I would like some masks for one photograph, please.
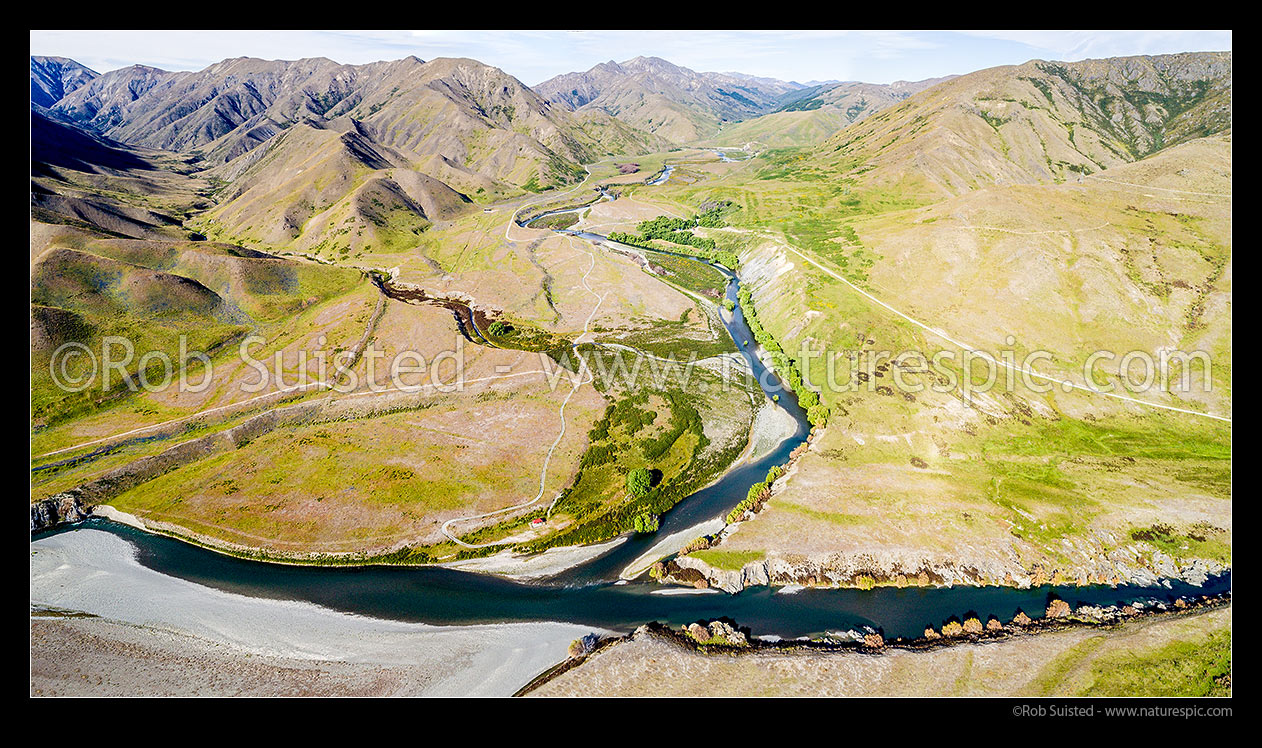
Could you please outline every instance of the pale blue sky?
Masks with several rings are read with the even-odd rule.
[[[958,74],[998,65],[1017,64],[1035,58],[1065,60],[1131,55],[1231,49],[1231,31],[552,31],[31,31],[31,54],[68,56],[100,72],[138,63],[173,70],[197,70],[224,58],[242,56],[283,59],[320,56],[355,64],[414,55],[426,60],[438,57],[470,57],[501,68],[530,85],[557,74],[585,69],[611,59],[621,61],[638,55],[657,56],[699,71],[734,71],[795,81],[837,79],[884,83]]]

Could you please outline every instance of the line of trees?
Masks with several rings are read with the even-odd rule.
[[[637,234],[621,232],[611,232],[608,238],[622,243],[647,249],[657,249],[650,242],[655,239],[692,248],[690,254],[722,265],[732,270],[738,269],[739,260],[735,252],[719,248],[712,238],[696,236],[692,230],[697,227],[718,228],[726,225],[721,216],[722,208],[712,208],[689,218],[679,218],[660,216],[637,224]]]
[[[772,367],[787,380],[790,387],[798,396],[799,405],[807,412],[807,418],[811,425],[821,427],[825,425],[830,414],[829,408],[821,402],[818,393],[806,386],[797,361],[784,352],[780,344],[762,324],[759,318],[751,294],[746,287],[741,286],[737,292],[744,318],[759,345],[770,354]]]

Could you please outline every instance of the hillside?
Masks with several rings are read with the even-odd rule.
[[[211,238],[223,235],[263,247],[346,255],[375,247],[384,251],[415,247],[419,236],[433,221],[455,216],[470,200],[437,179],[410,168],[409,161],[394,150],[375,142],[358,128],[342,132],[299,123],[260,148],[224,166],[219,173],[232,174],[231,184],[216,196],[218,205],[196,224]]]
[[[602,112],[575,113],[553,108],[500,72],[469,60],[402,61],[412,72],[377,83],[324,117],[302,103],[299,117],[269,135],[267,122],[301,96],[264,75],[287,65],[235,60],[218,65],[253,77],[247,87],[225,73],[208,100],[186,112],[130,109],[137,102],[200,95],[199,74],[117,74],[56,110],[32,107],[31,348],[33,469],[32,518],[50,516],[43,501],[111,504],[185,537],[272,553],[400,553],[417,562],[464,548],[451,534],[514,544],[616,535],[634,519],[622,472],[642,465],[657,471],[672,500],[713,479],[741,451],[754,401],[714,394],[683,397],[652,384],[634,395],[661,419],[625,433],[616,425],[600,448],[618,460],[588,472],[579,492],[542,531],[518,532],[537,510],[521,501],[542,486],[554,497],[575,481],[595,426],[609,423],[608,404],[632,396],[619,384],[554,385],[554,358],[574,355],[569,341],[588,331],[636,338],[663,351],[681,345],[708,352],[731,351],[714,303],[664,283],[631,258],[592,251],[547,231],[505,232],[511,212],[493,202],[586,175],[576,161],[665,143]],[[84,356],[66,362],[53,354],[66,342],[101,350],[115,335],[131,341],[137,354],[124,365],[128,377],[163,376],[152,351],[205,377],[205,387],[134,389],[97,377],[75,392],[59,385],[60,373],[89,379],[97,372]],[[474,390],[432,391],[440,360],[454,354]],[[383,365],[386,360],[417,354],[434,365],[421,376]],[[242,345],[268,365],[265,372],[243,361]],[[343,375],[327,368],[331,357],[353,368]],[[639,440],[652,436],[662,448],[646,454]]]
[[[77,55],[101,69],[141,59],[190,72],[137,65],[100,74],[67,57],[31,56],[28,298],[31,696],[197,694],[249,695],[792,696],[1230,698],[1234,580],[1234,289],[1232,52],[1203,52],[976,67],[1034,57],[1232,46],[1228,31],[440,31],[31,31],[31,49]],[[796,81],[683,68],[646,51],[712,69],[771,69]],[[507,70],[537,78],[611,56],[622,57],[528,87]],[[302,59],[224,58],[222,50]]]
[[[396,352],[421,343],[431,361],[452,339],[469,344],[470,378],[488,389],[484,400],[451,396],[423,417],[385,392],[378,401],[330,398],[317,426],[305,416],[246,446],[249,465],[229,453],[193,462],[117,499],[146,517],[249,548],[275,540],[280,551],[394,550],[413,542],[418,562],[458,550],[443,523],[464,517],[466,538],[508,538],[531,547],[607,538],[632,526],[617,466],[659,468],[678,491],[748,434],[744,397],[576,387],[578,423],[562,434],[556,463],[523,472],[521,453],[541,465],[568,388],[548,388],[536,377],[496,378],[545,349],[563,353],[579,335],[661,354],[730,352],[704,285],[666,260],[643,263],[563,234],[508,225],[530,189],[577,179],[578,158],[594,159],[592,182],[563,196],[577,205],[594,199],[597,182],[618,183],[619,198],[592,203],[573,226],[606,232],[634,230],[641,221],[718,206],[696,234],[739,258],[743,312],[781,374],[799,369],[814,430],[809,446],[736,532],[685,555],[675,566],[729,591],[753,583],[828,585],[1150,583],[1161,577],[1201,578],[1231,565],[1231,55],[1210,53],[995,68],[944,81],[882,87],[828,83],[763,98],[777,112],[734,125],[809,141],[838,124],[823,143],[750,148],[736,160],[697,150],[601,158],[622,148],[661,148],[667,136],[636,127],[598,103],[635,87],[572,86],[578,111],[549,103],[488,67],[464,60],[382,62],[372,86],[349,73],[337,82],[354,90],[317,116],[305,97],[280,87],[257,99],[268,106],[217,135],[201,105],[143,136],[200,152],[179,157],[60,119],[124,83],[104,75],[65,97],[51,114],[33,110],[32,342],[41,356],[57,341],[143,328],[163,351],[188,330],[221,347],[252,329],[277,333],[268,350],[291,363],[323,337],[350,351],[362,339]],[[36,359],[37,439],[45,452],[242,400],[236,386],[249,370],[226,369],[210,395],[60,398]],[[1033,369],[1077,387],[1039,389],[1020,379],[980,393],[962,380],[976,368],[961,362],[937,370],[870,356],[972,350],[1047,354]],[[1120,380],[1118,357],[1082,372],[1094,351],[1161,353],[1201,351],[1213,359],[1179,364],[1193,387],[1096,394],[1084,388]],[[514,441],[457,451],[487,418],[515,419]],[[570,487],[550,526],[535,533],[525,525],[541,483],[553,496]],[[700,114],[709,74],[680,74],[696,93],[674,124],[719,123],[721,113]],[[594,431],[608,405],[677,415]],[[143,74],[138,102],[201,74]],[[90,463],[40,480],[42,495],[107,468]],[[410,517],[413,485],[439,485],[449,499]],[[274,69],[314,82],[317,74],[289,63],[226,61],[229,69]],[[390,451],[369,449],[387,427],[408,450],[406,472]],[[491,319],[522,337],[485,340],[467,330]],[[675,445],[662,453],[635,448],[642,429]],[[106,128],[134,139],[160,117]],[[248,502],[261,491],[281,511],[257,517]],[[391,289],[373,284],[359,268],[390,268]],[[416,439],[416,424],[432,417],[447,435]],[[650,186],[630,165],[649,175],[672,164],[673,178]],[[393,498],[385,509],[371,503],[380,476]],[[585,465],[589,443],[615,460]],[[635,60],[656,81],[670,68]],[[267,121],[285,125],[248,148]],[[87,120],[102,123],[118,112],[105,105]],[[481,522],[482,514],[506,507],[512,516]],[[356,487],[326,496],[325,485]]]
[[[958,76],[946,76],[918,81],[900,81],[890,84],[875,84],[860,82],[845,82],[815,87],[813,91],[780,108],[780,112],[813,111],[828,108],[843,112],[848,122],[856,122],[913,95]]]
[[[862,173],[866,183],[889,185],[904,182],[908,189],[935,194],[953,194],[994,184],[1061,182],[1133,161],[1182,142],[1231,130],[1231,53],[1190,53],[1152,57],[1134,57],[1066,63],[1031,61],[1022,65],[987,69],[944,82],[833,136],[808,158],[809,167],[829,172]]]
[[[34,219],[44,222],[87,227],[113,235],[136,238],[156,236],[186,236],[181,227],[183,219],[192,209],[209,206],[203,195],[208,185],[186,175],[187,165],[167,154],[137,151],[57,119],[40,106],[31,111],[31,206]]]
[[[914,94],[955,76],[913,82],[901,81],[891,84],[875,84],[851,82],[820,85],[795,93],[798,98],[773,112],[740,122],[724,126],[709,142],[721,145],[741,145],[753,143],[772,148],[818,145],[847,125],[863,120],[882,110],[901,102]]]
[[[598,65],[585,72],[568,73],[538,84],[534,89],[549,102],[575,110],[600,110],[642,130],[658,135],[673,143],[691,142],[712,135],[725,123],[739,121],[772,111],[806,87],[799,84],[729,73],[699,73],[655,57],[638,57],[621,63],[610,61]]]

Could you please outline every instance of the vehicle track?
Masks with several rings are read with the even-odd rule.
[[[930,333],[964,350],[973,352],[985,359],[1006,369],[1024,373],[1029,376],[1061,386],[1066,391],[1074,389],[1154,408],[1183,413],[1230,423],[1232,418],[1152,402],[1115,393],[1105,392],[1034,371],[1026,367],[1001,361],[988,353],[962,342],[939,330],[911,317],[871,294],[824,265],[788,244],[782,244],[783,247],[830,276],[842,282],[869,300],[917,327]]]
[[[512,541],[495,541],[479,544],[472,544],[461,540],[452,533],[451,526],[455,523],[484,519],[532,506],[541,500],[545,491],[547,474],[553,454],[566,434],[567,424],[565,417],[566,408],[573,397],[583,385],[590,383],[594,378],[586,361],[578,351],[578,346],[589,332],[591,324],[606,295],[597,294],[588,283],[588,279],[596,264],[596,255],[576,244],[573,237],[568,237],[571,246],[588,254],[591,259],[589,267],[581,279],[581,283],[585,290],[597,299],[585,322],[582,334],[577,337],[571,349],[579,361],[579,369],[571,390],[560,406],[559,415],[561,426],[560,431],[546,454],[540,474],[539,489],[535,497],[528,501],[482,514],[450,519],[443,524],[441,530],[446,537],[459,545],[468,548],[481,548],[503,545]],[[562,494],[558,493],[548,508],[547,515],[550,517],[552,511]],[[509,224],[516,222],[514,217]]]

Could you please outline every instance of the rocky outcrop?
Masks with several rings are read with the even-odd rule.
[[[100,74],[73,60],[63,57],[31,55],[30,60],[31,105],[50,108],[67,95],[98,77]]]
[[[667,565],[667,579],[680,580],[684,578],[695,579],[695,575],[699,575],[707,580],[709,586],[734,594],[749,586],[770,585],[766,563],[761,561],[750,562],[738,570],[717,569],[692,556],[679,556]],[[683,570],[691,570],[695,574],[679,573]]]
[[[1092,606],[1083,606],[1065,618],[1032,620],[1020,610],[1010,624],[1004,625],[992,616],[981,631],[969,632],[957,617],[943,625],[941,635],[929,625],[921,638],[885,638],[881,631],[867,627],[838,634],[833,632],[818,638],[783,639],[777,636],[749,636],[747,631],[725,621],[698,622],[675,629],[656,622],[640,626],[630,635],[599,639],[591,653],[595,653],[628,642],[652,637],[704,654],[724,657],[753,656],[767,652],[809,651],[823,653],[859,652],[876,657],[890,651],[926,652],[940,648],[1035,635],[1084,627],[1111,626],[1130,618],[1163,615],[1186,615],[1218,608],[1230,603],[1231,592],[1177,599],[1171,603],[1154,600],[1096,609]],[[523,695],[588,659],[591,654],[583,654],[566,660],[539,676],[515,695]],[[1092,620],[1083,615],[1102,613],[1106,620]]]
[[[722,620],[715,620],[705,624],[698,622],[681,627],[681,631],[696,644],[741,647],[749,646],[750,642],[746,634],[732,625]]]
[[[81,521],[88,516],[77,495],[68,492],[59,494],[44,500],[32,503],[30,507],[30,531],[33,533],[42,531],[63,523],[71,523]]]

